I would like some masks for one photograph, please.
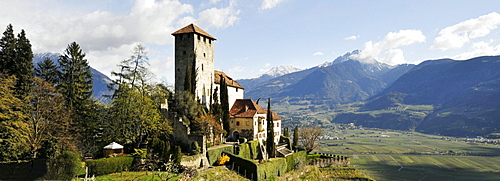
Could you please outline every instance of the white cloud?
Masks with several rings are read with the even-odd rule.
[[[462,53],[451,58],[459,60],[464,60],[480,56],[493,56],[500,55],[500,44],[494,45],[490,45],[495,42],[492,39],[488,42],[481,41],[472,44],[471,49],[470,51]]]
[[[206,24],[207,29],[208,28],[212,27],[219,28],[226,28],[233,25],[235,23],[240,19],[238,16],[239,15],[241,11],[236,9],[235,8],[235,1],[231,1],[228,7],[224,8],[211,8],[203,11],[199,13],[199,17],[197,21],[201,23],[202,24]]]
[[[352,35],[354,36],[350,36],[343,39],[348,40],[357,40],[355,39],[359,38],[359,34],[358,36]]]
[[[232,25],[239,20],[240,10],[236,9],[236,4],[232,0],[227,7],[217,8],[208,8],[195,10],[192,5],[183,3],[178,0],[136,0],[129,4],[124,3],[113,9],[121,9],[119,13],[105,10],[100,10],[101,6],[91,4],[83,6],[77,6],[72,3],[55,3],[51,0],[43,0],[35,2],[17,0],[8,2],[0,1],[0,25],[5,25],[12,23],[16,32],[24,28],[35,52],[62,52],[70,42],[76,41],[86,54],[91,66],[108,75],[120,61],[129,57],[135,44],[140,43],[147,47],[155,47],[173,44],[173,37],[169,35],[176,30],[190,23],[196,23],[205,30],[212,28],[225,28]],[[159,67],[172,66],[173,60],[165,56],[165,52],[160,52],[161,56],[150,54],[155,57],[151,62]],[[194,13],[198,16],[193,17]],[[162,73],[161,71],[152,72]],[[168,48],[167,52],[172,50]]]
[[[435,38],[434,45],[430,48],[444,50],[461,48],[462,47],[471,40],[477,38],[486,36],[500,24],[500,14],[493,12],[486,15],[481,16],[477,18],[464,21],[454,25],[442,29],[439,33],[440,36]]]
[[[365,43],[365,47],[359,54],[353,55],[350,58],[358,60],[367,63],[373,63],[374,61],[378,61],[392,65],[406,63],[404,59],[403,52],[401,49],[397,49],[398,47],[407,46],[416,43],[420,43],[425,42],[426,38],[420,30],[413,30],[401,30],[397,32],[389,32],[381,41],[374,43],[371,41]],[[381,58],[378,56],[383,53],[385,56]]]
[[[318,56],[325,55],[321,52],[317,52],[312,55],[314,56]]]
[[[259,9],[260,10],[272,9],[273,8],[278,5],[278,4],[283,2],[285,0],[263,0],[263,1]]]
[[[229,69],[228,74],[228,75],[232,76],[230,75],[235,75],[239,72],[243,72],[245,70],[244,68],[239,66],[235,66],[235,67]]]
[[[271,66],[271,64],[269,63],[265,63],[264,67],[266,68]]]

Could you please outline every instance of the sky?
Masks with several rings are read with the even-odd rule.
[[[377,61],[393,65],[407,63],[417,64],[425,60],[447,58],[461,60],[484,55],[500,55],[500,13],[500,1],[494,0],[421,0],[417,1],[385,0],[350,0],[346,1],[318,0],[311,1],[293,0],[121,0],[0,0],[0,31],[4,31],[8,24],[12,24],[16,34],[24,29],[35,53],[55,52],[60,54],[72,42],[77,42],[85,53],[90,66],[109,76],[121,61],[130,58],[134,46],[140,44],[146,47],[149,59],[149,68],[156,76],[156,81],[173,85],[174,69],[174,42],[171,33],[191,23],[195,24],[216,38],[215,47],[215,68],[229,74],[232,78],[239,79],[251,77],[264,73],[273,67],[281,65],[290,65],[305,69],[327,62],[331,62],[337,57],[354,50],[361,50],[360,54],[350,57],[358,60],[368,62]]]

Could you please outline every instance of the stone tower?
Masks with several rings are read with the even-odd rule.
[[[200,100],[202,104],[208,107],[211,98],[213,83],[214,85],[214,44],[215,38],[198,27],[194,23],[187,26],[176,31],[172,34],[175,40],[175,92],[185,91],[186,73],[187,69],[194,70],[191,75],[196,79],[195,91],[196,97]]]

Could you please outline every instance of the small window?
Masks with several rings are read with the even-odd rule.
[[[198,40],[202,39],[201,38],[201,36],[200,35],[196,35],[198,36]]]
[[[240,122],[238,120],[236,123],[236,126],[239,126],[240,124]]]
[[[212,39],[209,39],[209,43],[210,45],[212,41],[210,40]]]
[[[236,88],[236,92],[238,92],[238,88]]]
[[[186,55],[186,51],[183,51],[183,55]]]
[[[203,53],[204,57],[206,57],[206,53]]]
[[[204,36],[203,41],[206,42],[206,37],[205,38]]]
[[[204,69],[204,65],[202,63],[202,72]]]

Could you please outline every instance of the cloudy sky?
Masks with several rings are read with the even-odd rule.
[[[0,26],[2,33],[10,22],[13,26],[15,33],[25,30],[35,53],[50,52],[62,53],[69,43],[75,41],[82,47],[91,66],[108,75],[114,70],[119,62],[130,57],[133,47],[138,44],[144,45],[148,50],[150,69],[157,76],[158,80],[173,84],[173,40],[171,33],[193,22],[217,39],[215,46],[215,67],[237,79],[251,77],[264,72],[275,66],[282,65],[291,65],[302,68],[308,68],[320,64],[357,49],[362,50],[361,54],[353,58],[363,61],[378,61],[390,64],[412,63],[416,64],[424,60],[443,58],[465,59],[482,55],[500,55],[500,16],[499,12],[500,1],[447,0],[393,1],[352,0],[346,1],[317,0],[313,1],[293,0],[114,0],[1,0],[0,5]]]

